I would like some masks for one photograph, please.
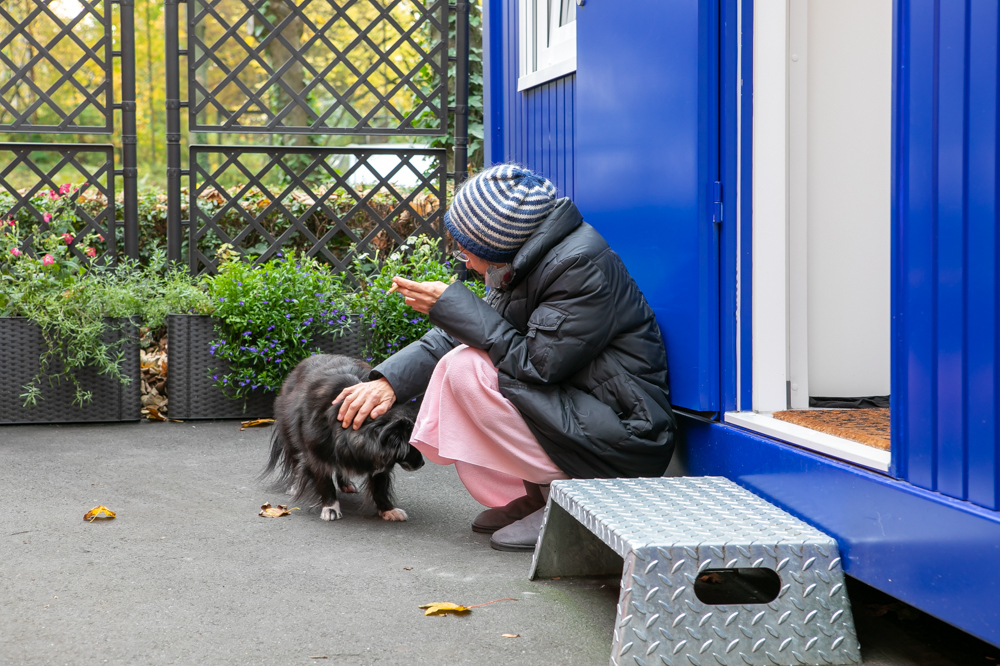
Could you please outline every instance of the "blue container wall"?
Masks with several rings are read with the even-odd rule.
[[[1000,151],[998,95],[1000,16],[997,0],[896,0],[895,152],[894,157],[893,424],[895,474],[915,485],[992,509],[1000,509],[1000,440],[998,436],[998,316],[998,277],[1000,193],[998,186]]]
[[[518,4],[517,0],[484,0],[487,28],[487,121],[489,127],[486,156],[488,162],[517,162],[547,177],[557,186],[560,196],[574,197],[575,75],[569,75],[521,92],[517,91],[518,65]]]

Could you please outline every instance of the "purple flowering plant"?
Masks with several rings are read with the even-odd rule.
[[[244,399],[258,390],[277,391],[285,378],[302,359],[319,352],[317,339],[342,335],[349,326],[350,318],[345,307],[345,299],[350,292],[343,275],[334,274],[330,268],[305,255],[284,257],[279,256],[256,266],[223,248],[220,252],[221,261],[218,274],[207,279],[210,296],[215,308],[213,315],[216,335],[210,350],[213,355],[228,362],[230,370],[226,374],[217,367],[208,369],[209,377],[233,399]]]
[[[418,281],[439,281],[450,283],[456,279],[454,261],[442,252],[439,239],[422,236],[407,239],[405,244],[385,257],[364,254],[354,257],[352,272],[360,284],[360,288],[348,296],[348,307],[360,316],[365,344],[365,357],[370,363],[377,364],[425,334],[432,326],[427,317],[407,306],[399,292],[388,294],[393,284],[392,277],[399,276]],[[483,282],[470,281],[465,284],[480,296],[486,294]]]

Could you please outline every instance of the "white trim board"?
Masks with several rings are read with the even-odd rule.
[[[517,88],[518,92],[523,91],[550,81],[567,75],[576,71],[577,67],[577,59],[575,55],[570,58],[531,73],[518,77]]]
[[[883,472],[888,472],[891,460],[891,453],[839,437],[773,418],[770,414],[750,412],[726,412],[725,423],[737,426],[848,462],[860,465]]]

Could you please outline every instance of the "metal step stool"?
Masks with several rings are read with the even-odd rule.
[[[553,481],[530,578],[623,574],[611,656],[611,665],[666,666],[781,666],[860,663],[860,652],[835,540],[722,477]]]

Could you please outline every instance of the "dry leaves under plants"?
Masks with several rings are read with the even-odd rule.
[[[167,339],[164,335],[158,341],[154,340],[144,349],[140,349],[141,387],[141,403],[143,407],[142,413],[149,419],[158,421],[169,420],[164,416],[168,410],[168,401],[166,389],[167,371]],[[151,335],[150,331],[144,330],[144,343]]]

